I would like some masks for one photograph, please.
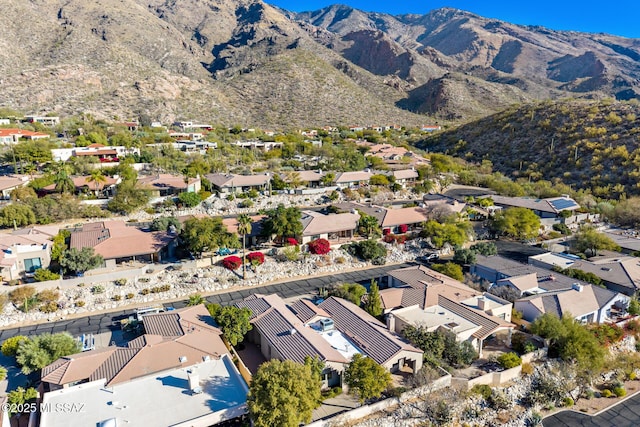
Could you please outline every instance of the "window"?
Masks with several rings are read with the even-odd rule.
[[[25,268],[25,272],[30,273],[36,272],[34,271],[41,268],[42,268],[41,260],[38,256],[38,258],[25,259],[24,262]]]

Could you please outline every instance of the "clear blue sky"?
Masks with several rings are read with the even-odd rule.
[[[296,12],[316,10],[335,3],[342,3],[364,11],[381,12],[393,14],[415,13],[422,14],[441,7],[451,7],[472,12],[481,16],[498,19],[516,24],[529,25],[538,25],[557,30],[571,30],[595,33],[601,32],[628,37],[640,38],[640,0],[599,1],[595,0],[540,0],[536,1],[466,0],[435,1],[351,0],[334,1],[312,0],[264,0],[268,3]]]

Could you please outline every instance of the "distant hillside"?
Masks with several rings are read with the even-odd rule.
[[[494,170],[499,171],[513,178],[561,180],[575,189],[590,188],[596,196],[619,197],[623,192],[629,195],[640,195],[640,128],[636,126],[640,111],[640,103],[633,101],[627,102],[605,101],[561,101],[539,103],[510,108],[505,111],[432,136],[417,145],[425,150],[450,154],[478,163],[485,159],[492,160]]]

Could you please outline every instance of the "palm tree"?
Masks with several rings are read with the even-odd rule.
[[[242,240],[243,246],[243,281],[246,277],[246,262],[245,258],[246,244],[246,235],[251,233],[252,229],[251,222],[252,224],[252,220],[250,216],[246,214],[242,214],[237,217],[238,225],[238,234],[241,234],[243,238]]]
[[[57,170],[55,174],[54,180],[55,186],[55,190],[61,193],[73,193],[75,190],[75,186],[72,180],[69,175],[68,166],[61,163],[57,165]]]
[[[187,306],[196,306],[204,303],[205,301],[204,297],[199,294],[195,294],[190,296],[188,302],[187,301]]]
[[[101,169],[94,169],[90,174],[89,178],[86,180],[89,182],[93,182],[95,186],[95,190],[96,196],[98,195],[98,191],[100,186],[100,184],[104,184],[107,180],[103,173]]]

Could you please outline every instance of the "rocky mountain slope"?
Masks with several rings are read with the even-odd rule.
[[[638,183],[640,176],[640,130],[637,126],[637,119],[640,115],[640,103],[636,101],[599,101],[565,100],[553,102],[549,101],[509,108],[504,111],[430,137],[417,145],[421,148],[433,152],[444,152],[478,163],[485,159],[493,162],[493,170],[498,171],[514,179],[560,181],[572,186],[573,189],[590,189],[596,197],[617,198],[624,193],[628,196],[640,194]]]
[[[55,112],[62,114],[89,112],[98,117],[130,117],[144,115],[163,120],[190,118],[232,125],[295,127],[331,124],[419,124],[441,119],[469,119],[499,111],[514,103],[565,97],[603,97],[634,98],[640,91],[640,41],[605,35],[572,33],[517,26],[450,9],[437,10],[423,16],[367,13],[337,5],[316,12],[297,14],[276,9],[258,0],[16,0],[7,0],[0,15],[0,105],[32,113]]]
[[[314,29],[316,39],[356,64],[376,74],[397,76],[407,84],[408,98],[400,104],[413,111],[439,113],[452,117],[462,117],[499,110],[512,102],[563,97],[579,97],[598,98],[606,95],[627,100],[640,95],[640,40],[607,35],[557,31],[539,27],[523,27],[448,8],[435,10],[425,15],[409,15],[393,16],[376,13],[367,13],[344,6],[332,6],[318,11],[294,14],[294,18],[326,31],[331,37]]]

